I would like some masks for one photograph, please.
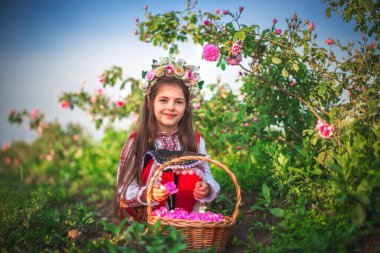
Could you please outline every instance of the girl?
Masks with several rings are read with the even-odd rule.
[[[137,221],[144,220],[147,194],[147,185],[155,169],[166,160],[183,155],[182,152],[188,151],[206,155],[205,142],[193,128],[192,122],[191,99],[199,95],[199,87],[203,82],[199,80],[199,75],[195,66],[188,65],[183,61],[174,62],[174,58],[165,58],[158,62],[154,62],[150,71],[143,73],[144,82],[140,83],[140,88],[145,94],[142,112],[139,119],[137,129],[128,139],[122,149],[118,169],[115,196],[116,216],[118,223],[125,218],[127,212]],[[202,203],[213,201],[217,196],[220,188],[218,183],[213,178],[208,164],[202,161],[189,161],[175,166],[167,167],[155,182],[152,195],[152,203],[153,209],[164,206],[169,209],[182,208],[188,211],[198,211]],[[174,181],[179,191],[168,199],[168,192],[159,185]]]

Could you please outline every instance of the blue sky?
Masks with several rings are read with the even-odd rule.
[[[70,111],[61,109],[57,99],[63,91],[71,91],[79,89],[83,80],[86,80],[86,89],[92,91],[100,86],[97,76],[105,69],[115,65],[123,67],[126,75],[138,78],[142,69],[147,69],[152,59],[167,55],[164,50],[139,41],[133,34],[135,27],[135,17],[144,20],[144,4],[148,5],[153,14],[184,9],[185,1],[138,1],[116,0],[112,1],[90,0],[77,1],[71,0],[60,1],[37,0],[33,1],[19,0],[10,1],[0,0],[0,144],[18,139],[32,140],[36,135],[25,124],[20,127],[7,124],[7,112],[13,108],[17,110],[38,108],[46,114],[47,120],[57,120],[65,125],[70,121],[81,123],[97,138],[102,137],[102,131],[96,131],[88,117],[79,110]],[[339,38],[343,41],[360,39],[361,35],[353,32],[354,25],[345,23],[334,13],[330,19],[325,17],[324,11],[326,6],[318,1],[285,0],[281,1],[242,1],[232,0],[212,1],[200,0],[198,6],[201,10],[227,9],[235,11],[241,6],[246,7],[241,20],[245,24],[257,24],[261,27],[270,27],[275,16],[278,20],[278,28],[285,28],[285,18],[295,13],[300,17],[315,23],[315,30],[322,44],[327,37]],[[222,73],[211,63],[202,61],[201,57],[202,47],[190,44],[181,44],[179,57],[201,67],[201,75],[206,82],[213,82],[219,75],[223,82],[233,83],[239,69],[231,66],[227,71]],[[116,127],[125,129],[128,125],[126,121],[116,123]],[[111,90],[108,93],[116,98],[124,95]]]

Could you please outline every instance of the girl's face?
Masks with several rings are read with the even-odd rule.
[[[185,112],[186,102],[184,94],[181,88],[177,84],[169,83],[162,83],[158,89],[156,97],[154,101],[153,108],[157,126],[159,131],[165,132],[169,132],[175,130],[178,126],[179,121],[181,120]]]

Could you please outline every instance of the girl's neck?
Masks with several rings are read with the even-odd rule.
[[[162,136],[162,135],[169,136],[173,135],[177,133],[178,133],[178,128],[177,128],[173,130],[161,131],[160,129],[157,133],[157,135]]]

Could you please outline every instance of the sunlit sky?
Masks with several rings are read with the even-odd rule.
[[[141,42],[133,34],[135,27],[135,18],[144,19],[144,4],[148,5],[153,14],[162,13],[174,10],[184,10],[185,1],[139,1],[117,0],[112,1],[96,0],[79,1],[71,0],[60,1],[46,0],[16,0],[10,1],[0,0],[0,144],[18,139],[31,140],[37,136],[26,124],[19,126],[10,125],[7,121],[7,116],[10,109],[21,110],[25,108],[29,110],[37,108],[46,115],[46,121],[57,120],[65,125],[69,122],[76,122],[84,125],[97,140],[102,136],[102,130],[96,131],[93,124],[84,112],[77,110],[71,111],[60,108],[58,98],[63,91],[77,91],[85,80],[85,89],[91,92],[100,87],[98,77],[105,69],[115,65],[122,66],[126,76],[140,78],[141,70],[148,68],[152,60],[167,55],[167,51],[149,44]],[[235,11],[241,6],[245,7],[240,23],[257,24],[263,28],[271,26],[274,16],[278,19],[278,28],[285,28],[285,18],[296,12],[299,17],[315,23],[315,30],[322,45],[327,37],[339,38],[343,41],[360,39],[361,34],[353,32],[354,24],[344,23],[336,13],[329,20],[325,15],[325,5],[318,1],[285,0],[275,1],[200,0],[197,7],[212,12],[217,8]],[[228,67],[227,71],[222,72],[212,63],[203,61],[201,57],[202,47],[191,44],[179,44],[181,53],[177,56],[187,60],[187,62],[201,67],[200,73],[206,84],[214,82],[218,76],[223,81],[236,87],[240,84],[234,84],[238,71],[238,67]],[[126,129],[129,122],[123,121],[116,124],[117,128]],[[106,92],[116,98],[126,95],[110,90]]]

